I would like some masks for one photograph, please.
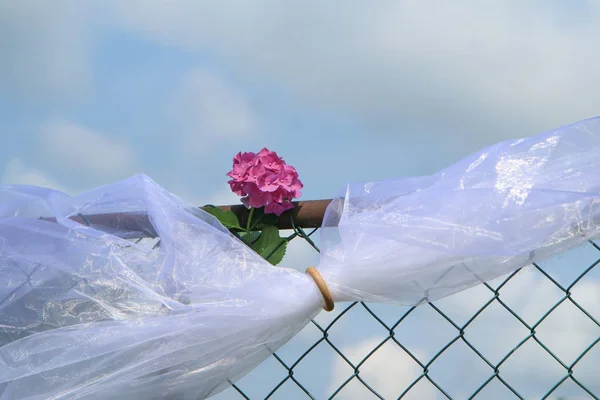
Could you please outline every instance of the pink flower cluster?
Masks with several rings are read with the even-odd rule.
[[[300,197],[303,185],[298,178],[298,174],[295,168],[287,164],[274,152],[264,148],[257,154],[251,152],[239,153],[233,159],[233,169],[226,175],[232,178],[229,183],[233,192],[243,197],[242,202],[247,207],[259,208],[265,206],[264,213],[273,213],[279,216],[285,211],[293,208],[292,199]]]

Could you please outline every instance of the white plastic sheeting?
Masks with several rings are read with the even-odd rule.
[[[269,264],[233,236],[211,216],[176,197],[145,176],[141,175],[73,197],[46,188],[15,185],[0,187],[0,399],[202,399],[220,391],[252,369],[290,339],[319,312],[323,301],[313,281],[306,274]],[[591,119],[528,139],[503,142],[483,150],[431,176],[349,184],[329,205],[321,234],[321,257],[318,267],[337,301],[358,300],[415,304],[438,299],[567,250],[600,234],[600,119]],[[149,246],[130,239],[144,235],[156,236],[160,246]]]

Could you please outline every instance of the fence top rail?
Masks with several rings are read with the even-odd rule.
[[[71,216],[70,219],[81,224],[100,226],[111,229],[117,229],[127,231],[135,231],[139,232],[145,236],[156,237],[156,233],[146,214],[144,213],[128,212],[126,213],[115,213],[93,214],[85,215],[81,214]],[[323,200],[297,201],[293,202],[294,208],[285,212],[277,218],[276,227],[283,230],[288,229],[293,229],[292,222],[292,218],[296,227],[305,228],[317,228],[321,227],[324,215],[327,208],[332,199],[325,199]],[[243,205],[234,205],[216,206],[225,211],[232,211],[238,218],[242,226],[246,225],[250,211]],[[50,222],[56,222],[56,217],[41,217],[40,219]]]

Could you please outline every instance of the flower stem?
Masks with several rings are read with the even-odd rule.
[[[249,238],[251,225],[251,221],[253,216],[254,210],[256,208],[252,207],[251,206],[250,210],[247,223],[246,230],[246,237],[249,243]]]

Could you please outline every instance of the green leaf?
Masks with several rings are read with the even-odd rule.
[[[279,236],[279,230],[273,226],[267,226],[263,228],[260,236],[257,241],[253,243],[250,247],[260,255],[272,264],[276,265],[281,262],[285,254],[287,245],[287,240]]]
[[[231,229],[238,229],[243,230],[243,228],[239,226],[239,221],[236,215],[231,211],[225,211],[215,206],[211,205],[207,205],[201,208],[203,210],[217,218],[226,228]]]
[[[251,224],[253,230],[261,230],[266,227],[272,225],[277,225],[278,219],[277,215],[271,214],[264,214],[264,207],[256,208],[253,214],[253,218]]]
[[[255,242],[259,237],[260,236],[260,232],[258,231],[252,231],[248,234],[245,233],[247,232],[242,232],[239,234],[240,236],[246,243],[251,244]]]

